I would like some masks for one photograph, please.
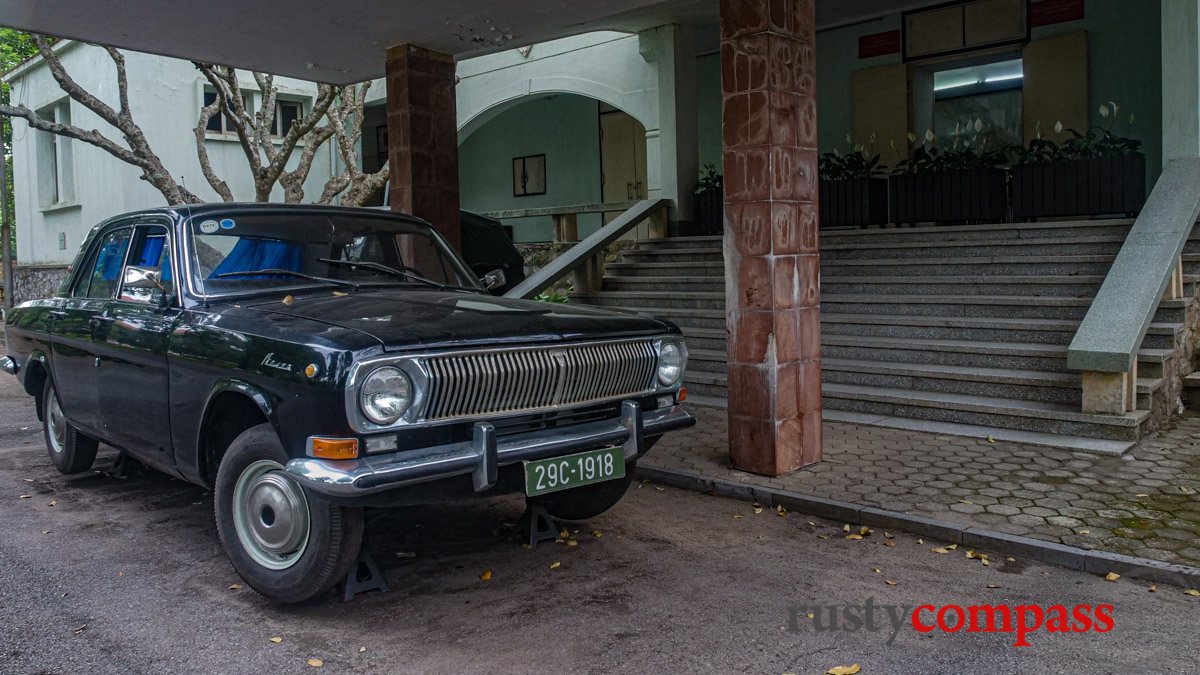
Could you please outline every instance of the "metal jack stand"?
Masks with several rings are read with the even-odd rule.
[[[383,575],[367,549],[364,541],[357,558],[349,570],[343,586],[343,602],[349,602],[358,594],[377,589],[385,593],[390,589]],[[360,581],[360,573],[363,578]]]
[[[527,506],[518,523],[521,532],[528,536],[528,542],[531,547],[535,547],[540,542],[546,540],[556,540],[559,536],[558,526],[548,512],[542,506],[527,501]]]

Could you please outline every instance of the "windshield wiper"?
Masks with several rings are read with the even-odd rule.
[[[477,289],[462,286],[450,285],[434,281],[420,275],[400,269],[395,268],[379,263],[367,261],[355,261],[327,258],[322,258],[318,261],[334,264],[347,265],[354,267],[362,267],[386,273],[395,276],[420,282],[442,290],[451,289],[476,291]]]
[[[210,278],[224,278],[240,276],[286,276],[293,277],[339,285],[348,286],[358,291],[359,285],[352,282],[307,274],[283,269],[271,268],[260,270],[228,272],[214,275]]]

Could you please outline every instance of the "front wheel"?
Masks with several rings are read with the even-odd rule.
[[[43,388],[42,401],[43,430],[47,445],[47,449],[52,462],[59,472],[70,475],[87,471],[93,465],[98,449],[98,441],[80,433],[65,417],[56,391],[50,377],[47,377]]]
[[[623,477],[552,493],[531,499],[531,501],[543,507],[552,516],[559,519],[571,521],[587,520],[603,513],[619,502],[630,486],[637,462],[628,462],[625,466],[625,473]]]
[[[254,589],[271,601],[281,603],[301,602],[328,590],[348,573],[360,550],[363,528],[362,510],[309,500],[302,487],[283,470],[288,458],[270,424],[262,424],[243,432],[232,442],[219,467],[214,491],[216,520],[220,539],[236,571]]]

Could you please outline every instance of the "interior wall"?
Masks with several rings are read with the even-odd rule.
[[[599,119],[598,101],[583,96],[560,94],[519,104],[487,122],[460,144],[460,184],[462,208],[478,212],[525,209],[601,202]],[[546,154],[546,194],[513,197],[512,162],[515,157]],[[543,242],[552,240],[552,219],[548,216],[506,220],[513,228],[515,242]],[[600,214],[584,214],[578,220],[579,235],[583,237],[595,230],[600,224]]]
[[[708,163],[712,163],[717,169],[718,173],[722,173],[722,152],[720,58],[718,53],[699,56],[696,65],[698,152],[698,164],[701,169]]]
[[[1086,0],[1085,19],[1035,28],[1030,32],[1033,40],[1087,30],[1089,49],[1089,107],[1093,123],[1099,120],[1099,106],[1113,100],[1120,106],[1120,119],[1113,131],[1141,140],[1147,159],[1148,180],[1152,185],[1159,173],[1162,153],[1161,0]],[[864,59],[858,59],[858,40],[860,36],[900,29],[901,17],[896,14],[859,24],[821,31],[817,35],[817,71],[819,151],[823,153],[846,148],[846,136],[853,133],[853,72],[860,70],[902,63],[900,53]],[[881,146],[885,164],[894,162],[890,149]],[[1128,117],[1131,112],[1136,116],[1134,125],[1129,128]]]

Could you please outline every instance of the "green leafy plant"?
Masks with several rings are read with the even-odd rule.
[[[926,132],[924,139],[919,145],[917,135],[908,133],[908,151],[906,157],[901,155],[894,141],[892,147],[897,152],[898,160],[892,172],[893,174],[920,173],[989,168],[1002,168],[1008,164],[1009,147],[990,147],[988,137],[978,134],[984,130],[984,123],[978,119],[975,124],[976,135],[970,139],[958,140],[949,149],[939,147],[937,139],[932,130]]]
[[[569,300],[568,296],[573,290],[573,288],[569,288],[561,293],[557,291],[544,291],[533,298],[536,301],[554,303],[567,303]]]
[[[712,162],[708,162],[700,169],[700,176],[695,189],[695,194],[712,191],[718,191],[723,189],[723,176],[718,172],[716,167]]]
[[[1072,128],[1064,129],[1061,122],[1055,123],[1053,139],[1043,137],[1039,126],[1034,137],[1026,147],[1014,149],[1019,164],[1028,164],[1085,159],[1143,155],[1140,140],[1118,135],[1113,132],[1119,110],[1118,104],[1111,101],[1100,107],[1101,124],[1092,126],[1084,134]],[[1131,113],[1128,118],[1128,130],[1132,129],[1136,117]]]
[[[880,176],[886,173],[887,167],[881,164],[881,155],[872,151],[875,135],[870,136],[870,147],[863,144],[854,144],[852,136],[847,135],[847,141],[851,146],[851,150],[844,155],[837,149],[830,153],[826,153],[820,156],[818,167],[819,176],[821,180],[831,181],[866,178]]]

